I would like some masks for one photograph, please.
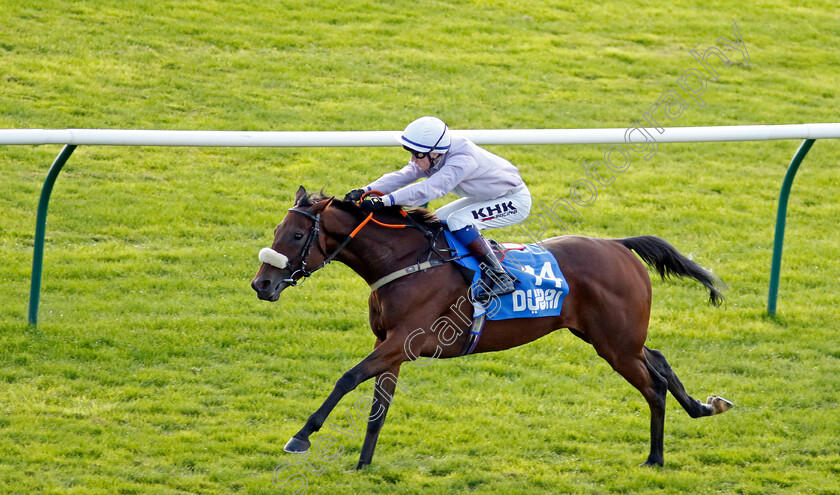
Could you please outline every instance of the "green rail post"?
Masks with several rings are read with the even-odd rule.
[[[49,171],[42,190],[37,212],[36,226],[29,307],[29,324],[33,326],[37,325],[38,310],[40,295],[41,279],[45,238],[47,212],[50,196],[56,179],[62,168],[75,149],[77,145],[65,145],[53,163]]]
[[[805,139],[801,145],[792,160],[787,170],[780,193],[776,225],[773,252],[771,264],[771,269],[768,300],[767,312],[769,316],[775,317],[781,265],[787,207],[790,191],[794,178],[801,163],[814,143],[816,139]]]

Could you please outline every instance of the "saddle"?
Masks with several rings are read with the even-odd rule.
[[[562,308],[562,302],[570,289],[556,260],[552,254],[537,244],[513,244],[490,241],[495,253],[508,273],[514,278],[515,291],[511,294],[494,298],[486,308],[474,303],[474,319],[486,312],[490,320],[538,317],[559,315]],[[466,281],[471,285],[477,283],[480,278],[480,271],[477,260],[449,233],[445,232],[447,242],[457,255],[454,261],[474,275]]]
[[[486,320],[497,320],[556,316],[560,314],[563,300],[570,290],[555,257],[539,245],[533,244],[500,243],[493,240],[489,240],[494,254],[514,280],[515,291],[511,294],[494,297],[485,306],[470,298],[473,308],[473,322],[470,328],[470,334],[462,350],[461,355],[467,355],[473,352],[479,340]],[[475,284],[480,283],[481,273],[477,259],[471,255],[465,246],[458,242],[448,230],[443,230],[446,240],[453,258],[447,259],[430,259],[397,271],[378,280],[371,285],[372,292],[399,278],[438,266],[450,261],[454,261],[470,290],[471,295]]]

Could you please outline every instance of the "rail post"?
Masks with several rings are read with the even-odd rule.
[[[75,149],[77,145],[65,145],[53,163],[47,175],[40,197],[37,213],[33,260],[28,319],[30,326],[37,325],[38,310],[40,295],[41,277],[42,273],[47,213],[51,193],[56,179],[62,168]]]
[[[814,143],[816,139],[805,139],[794,156],[787,170],[780,193],[771,266],[767,312],[769,316],[775,317],[781,265],[787,206],[791,188],[794,178],[801,163]]]

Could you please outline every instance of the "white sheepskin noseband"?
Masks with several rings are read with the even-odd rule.
[[[284,269],[287,265],[289,260],[286,256],[270,248],[264,248],[260,250],[258,257],[260,261],[280,269]]]

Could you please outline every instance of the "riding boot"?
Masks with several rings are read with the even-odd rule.
[[[506,295],[514,292],[513,279],[505,270],[493,251],[487,239],[480,235],[477,238],[466,246],[470,253],[475,256],[478,261],[481,268],[481,281],[475,291],[474,299],[485,306],[493,297]]]

